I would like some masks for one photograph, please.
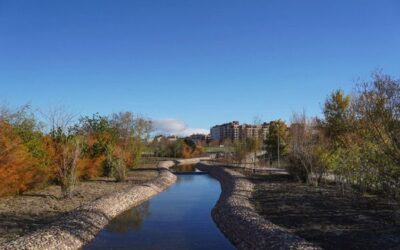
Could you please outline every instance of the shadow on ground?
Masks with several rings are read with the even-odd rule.
[[[329,185],[318,188],[295,182],[287,175],[259,175],[248,176],[257,185],[252,201],[261,215],[272,222],[287,229],[311,242],[315,243],[326,249],[400,249],[400,232],[399,209],[398,204],[390,204],[386,201],[375,196],[366,196],[358,197],[340,194],[335,186]]]

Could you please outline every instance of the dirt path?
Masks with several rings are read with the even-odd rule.
[[[80,206],[87,204],[104,196],[116,192],[125,190],[133,186],[153,179],[158,176],[158,171],[149,167],[148,169],[140,169],[130,172],[128,181],[124,183],[116,183],[110,178],[100,178],[93,181],[82,182],[75,188],[73,197],[69,199],[61,199],[61,194],[59,186],[49,186],[43,190],[28,192],[19,196],[9,197],[0,199],[0,244],[17,238],[21,236],[34,231],[58,219],[66,213]]]

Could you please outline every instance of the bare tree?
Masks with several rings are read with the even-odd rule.
[[[62,108],[55,108],[51,109],[46,113],[44,115],[47,120],[50,127],[50,133],[48,146],[51,153],[51,157],[61,189],[63,197],[67,198],[71,197],[73,189],[77,180],[76,171],[78,158],[79,159],[81,150],[79,137],[71,132],[72,123],[75,116]]]
[[[250,150],[253,151],[254,155],[253,158],[253,162],[254,172],[256,167],[258,157],[257,159],[258,154],[261,150],[263,145],[263,137],[262,130],[260,129],[255,129],[256,133],[253,138],[253,139],[250,143]],[[261,128],[262,121],[260,117],[259,116],[255,116],[253,120],[253,125]]]
[[[57,107],[50,107],[48,110],[40,112],[46,121],[47,125],[48,125],[48,129],[50,132],[55,130],[60,129],[63,131],[67,131],[71,128],[76,117],[76,115],[69,111],[64,107],[63,106],[59,106]]]
[[[290,155],[293,166],[291,166],[293,172],[295,172],[302,179],[317,186],[324,172],[324,168],[319,161],[317,152],[318,152],[317,148],[319,145],[319,137],[320,135],[316,125],[316,119],[307,119],[305,112],[298,114],[293,114],[291,127],[290,130]],[[301,166],[297,166],[298,163]]]
[[[52,159],[55,166],[58,179],[60,184],[63,197],[67,198],[71,197],[73,190],[77,180],[76,172],[77,164],[80,154],[80,144],[79,140],[76,136],[72,135],[67,135],[62,131],[60,130],[52,133],[52,145],[54,152]]]

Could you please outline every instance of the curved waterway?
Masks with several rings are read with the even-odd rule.
[[[172,249],[176,250],[183,249],[235,249],[219,230],[211,218],[211,210],[217,201],[221,191],[219,182],[207,175],[201,174],[186,174],[179,175],[176,184],[152,199],[137,207],[131,209],[112,220],[109,225],[100,232],[94,240],[84,247],[84,249]]]

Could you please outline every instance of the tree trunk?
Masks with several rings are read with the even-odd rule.
[[[67,183],[62,183],[61,185],[61,189],[62,197],[65,198],[71,198],[72,196],[72,192],[73,190],[72,185],[66,184]]]

